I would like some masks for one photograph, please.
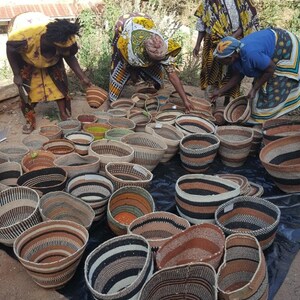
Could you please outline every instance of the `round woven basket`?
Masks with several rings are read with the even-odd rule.
[[[225,125],[226,121],[224,117],[224,113],[225,107],[218,107],[214,110],[213,115],[213,116],[215,119],[214,123],[217,125],[222,126],[220,125]]]
[[[126,186],[138,186],[146,188],[153,178],[153,174],[148,170],[142,166],[137,164],[122,162],[111,162],[105,165],[105,173],[107,177],[111,179],[114,184],[116,189]]]
[[[45,136],[43,136],[39,134],[29,134],[31,135],[27,135],[22,141],[22,142],[25,146],[29,148],[29,150],[39,150],[42,148],[43,144],[49,141],[49,139]]]
[[[66,155],[59,157],[54,160],[54,165],[63,169],[66,171],[68,177],[72,177],[76,175],[87,173],[97,173],[99,169],[100,165],[100,161],[99,157],[93,156],[92,155],[82,156],[76,153],[71,153]]]
[[[137,299],[144,283],[152,276],[154,269],[150,245],[143,237],[136,235],[125,235],[110,239],[99,246],[89,254],[85,262],[84,271],[85,281],[88,288],[95,299],[109,300],[126,299]]]
[[[16,186],[17,184],[17,180],[22,174],[22,168],[20,164],[16,162],[5,162],[1,164],[0,165],[0,183],[8,187],[11,186]]]
[[[139,112],[131,113],[129,116],[129,120],[133,121],[135,124],[135,131],[138,132],[145,132],[145,126],[151,122],[152,118],[151,114],[145,111],[141,111],[143,112]]]
[[[250,193],[250,184],[248,180],[245,176],[237,174],[233,174],[228,173],[224,174],[217,174],[217,176],[224,179],[229,180],[236,183],[240,186],[240,195],[246,195],[249,191]]]
[[[138,93],[150,95],[155,95],[158,91],[158,90],[152,87],[145,87],[138,89],[136,92]]]
[[[174,125],[175,123],[175,119],[179,116],[183,115],[184,113],[184,111],[175,109],[170,109],[172,110],[164,110],[156,114],[155,119],[156,122],[159,123],[171,125]]]
[[[203,262],[208,263],[216,269],[218,268],[222,257],[225,243],[225,237],[221,229],[215,225],[206,223],[204,224],[195,225],[181,232],[176,234],[159,248],[156,254],[156,264],[159,269],[197,262]]]
[[[0,243],[8,246],[12,246],[16,238],[23,232],[42,221],[38,208],[39,204],[40,198],[36,191],[26,187],[13,187],[0,192]]]
[[[111,180],[105,176],[99,174],[93,173],[86,173],[84,174],[77,175],[69,179],[66,185],[66,191],[72,195],[79,198],[91,206],[95,212],[95,216],[94,221],[103,220],[106,215],[107,203],[110,197],[114,190],[114,186]]]
[[[49,192],[58,191],[63,190],[66,184],[67,177],[66,173],[62,168],[54,167],[45,168],[38,170],[30,171],[22,175],[18,178],[17,183],[20,186],[26,186],[31,188],[38,192],[40,196]]]
[[[81,124],[82,129],[84,125],[89,124],[93,124],[97,122],[98,120],[98,118],[93,114],[81,114],[77,116],[77,119]]]
[[[89,154],[88,153],[88,149],[90,144],[94,141],[94,136],[91,134],[86,132],[76,131],[72,131],[74,132],[70,132],[65,135],[65,139],[69,140],[70,141],[74,144],[75,150],[78,154],[83,155]]]
[[[128,229],[128,233],[140,235],[147,239],[151,247],[154,252],[158,250],[163,244],[169,240],[175,235],[185,230],[191,226],[188,221],[172,213],[160,211],[147,214],[136,219],[129,225]]]
[[[245,195],[245,196],[260,197],[264,194],[264,190],[263,186],[260,185],[256,183],[249,181],[250,188],[248,193],[246,194]]]
[[[258,240],[263,250],[269,247],[273,243],[280,220],[280,210],[277,206],[270,202],[261,198],[248,196],[241,196],[230,200],[219,207],[215,213],[215,219],[216,223],[224,232],[227,235],[234,233],[247,233],[255,236]]]
[[[218,270],[217,279],[217,284],[220,299],[268,299],[268,291],[269,287],[268,280],[267,268],[264,255],[256,238],[250,235],[238,233],[239,234],[233,234],[226,238],[224,259],[222,264]]]
[[[260,128],[252,127],[253,133],[254,133],[249,155],[254,155],[254,156],[258,154],[261,148],[262,144],[262,140],[263,136],[262,129]]]
[[[207,100],[203,98],[198,98],[193,96],[188,98],[189,101],[193,106],[196,112],[207,112],[211,114],[212,112],[212,107],[213,107],[212,103]]]
[[[167,104],[169,100],[169,93],[166,93],[160,90],[155,96],[155,97],[158,101],[159,107],[160,108]]]
[[[159,110],[159,102],[158,98],[154,97],[145,100],[145,108],[146,112],[152,116],[152,117],[156,115]]]
[[[62,135],[62,130],[59,126],[55,125],[48,125],[46,126],[41,126],[40,129],[39,134],[48,138],[49,140],[60,139]]]
[[[122,117],[122,118],[113,117],[108,120],[108,124],[112,127],[110,128],[123,128],[131,130],[134,130],[136,126],[135,122],[134,121],[127,118]]]
[[[20,163],[24,155],[25,155],[29,152],[29,148],[24,145],[25,144],[13,143],[10,143],[6,144],[0,145],[0,153],[1,157],[5,157],[9,160],[7,161],[12,161]]]
[[[160,270],[154,273],[154,274],[145,284],[142,289],[139,299],[142,300],[150,300],[163,299],[167,300],[182,299],[194,299],[217,300],[217,294],[216,273],[212,266],[204,263],[194,263],[187,265],[177,266]]]
[[[125,135],[127,136],[122,137],[121,141],[131,146],[134,150],[134,158],[132,162],[143,166],[151,171],[156,167],[163,157],[164,154],[167,149],[166,143],[160,138],[156,136],[153,136],[147,133],[136,133]]]
[[[180,106],[184,106],[184,103],[179,94],[177,91],[174,91],[170,93],[169,100],[170,102]],[[185,92],[186,96],[190,97],[194,97],[193,96],[191,93],[187,92]]]
[[[107,130],[105,133],[105,139],[119,141],[121,141],[121,138],[126,135],[132,133],[134,133],[135,132],[129,129],[123,128],[112,128],[114,129]]]
[[[159,107],[159,112],[162,112],[167,110],[182,111],[183,115],[184,114],[185,108],[184,104],[183,106],[175,105],[174,103],[168,102],[162,106]]]
[[[113,109],[109,109],[108,112],[113,117],[126,118],[128,114],[128,111],[130,110],[123,108],[111,108]]]
[[[176,194],[175,192],[176,207],[179,214],[191,223],[196,224],[206,222],[215,222],[214,217],[215,212],[218,207],[230,199],[239,196],[240,192],[240,188],[239,185],[231,181],[220,178],[216,176],[200,174],[188,174],[180,177],[177,181],[175,187]]]
[[[110,129],[111,129],[111,126],[108,124],[95,123],[93,124],[85,124],[83,127],[83,131],[89,133],[93,135],[94,139],[95,140],[99,140],[103,138],[104,138],[105,132]]]
[[[119,108],[129,110],[133,108],[135,104],[131,99],[127,98],[118,98],[120,99],[111,102],[110,105],[111,108]]]
[[[227,122],[233,124],[242,124],[246,123],[249,119],[251,114],[250,102],[246,96],[241,96],[229,102],[229,103],[225,108],[224,113],[224,117]]]
[[[149,98],[150,98],[150,96],[146,94],[140,93],[136,93],[132,95],[131,99],[135,104],[136,107],[140,108],[144,108],[145,106],[145,100]]]
[[[21,164],[24,171],[25,172],[42,169],[45,168],[53,167],[54,165],[54,161],[56,157],[51,151],[41,150],[34,150],[36,151],[31,151],[22,158]]]
[[[90,107],[95,109],[100,107],[108,98],[108,92],[103,89],[97,86],[92,85],[86,89],[86,99]]]
[[[145,129],[146,133],[148,133],[154,136],[156,136],[160,138],[166,143],[167,147],[167,149],[164,154],[161,160],[163,163],[168,161],[178,152],[179,146],[180,141],[184,136],[182,132],[171,125],[158,123],[151,123],[146,125]]]
[[[62,134],[64,135],[68,133],[73,131],[77,131],[81,130],[81,126],[82,126],[80,121],[78,120],[64,120],[66,121],[62,121],[57,124],[62,130]]]
[[[136,186],[129,186],[120,188],[113,193],[110,198],[108,202],[107,213],[107,221],[109,226],[114,233],[118,235],[126,234],[128,227],[131,222],[137,218],[149,213],[154,212],[155,208],[155,204],[153,199],[151,195],[148,191],[143,188]]]
[[[65,155],[71,153],[75,151],[75,146],[72,141],[71,141],[67,139],[57,139],[53,140],[50,140],[50,141],[43,144],[43,150],[45,150],[51,152],[56,156],[60,156]]]
[[[87,229],[89,229],[95,217],[94,210],[90,206],[80,199],[73,196],[67,193],[62,191],[56,192],[51,192],[41,197],[39,206],[39,210],[42,217],[43,221],[56,220],[65,220],[72,221],[79,224],[83,226]]]
[[[192,173],[204,173],[210,166],[213,162],[217,154],[220,143],[220,140],[215,135],[211,134],[190,134],[181,139],[180,144],[180,157],[182,166],[188,171]]]
[[[88,231],[82,226],[74,222],[61,220],[43,222],[26,230],[16,240],[14,244],[14,252],[21,264],[23,265],[27,272],[38,285],[44,288],[58,288],[64,286],[74,275],[83,253],[86,247],[89,236]]]
[[[104,124],[108,123],[109,118],[113,117],[112,116],[111,114],[106,111],[98,111],[98,110],[94,112],[94,114],[97,118],[97,123],[101,123]]]
[[[300,136],[298,135],[279,139],[270,143],[262,148],[259,157],[262,164],[266,170],[271,176],[272,179],[279,189],[287,193],[295,193],[300,192],[300,180],[299,176],[300,168]]]

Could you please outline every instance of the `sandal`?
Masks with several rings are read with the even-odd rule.
[[[34,129],[33,127],[30,123],[26,123],[22,128],[22,133],[25,134],[30,134]]]

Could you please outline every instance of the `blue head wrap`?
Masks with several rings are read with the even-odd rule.
[[[239,53],[240,49],[245,45],[238,40],[230,36],[229,36],[222,39],[217,46],[217,47],[214,51],[213,55],[216,57],[221,58],[225,58],[230,56],[235,52]]]

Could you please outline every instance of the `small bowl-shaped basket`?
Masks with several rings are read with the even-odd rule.
[[[226,123],[226,121],[224,117],[224,113],[225,107],[218,107],[214,110],[213,115],[213,116],[215,119],[214,123],[217,125],[222,126],[220,125],[225,125]]]
[[[141,291],[140,298],[142,300],[149,300],[164,299],[168,300],[177,299],[194,299],[217,300],[217,293],[216,272],[211,265],[203,263],[193,263],[193,264],[177,266],[163,269],[158,271],[146,282]]]
[[[136,124],[135,129],[136,132],[145,132],[145,126],[151,122],[152,118],[151,114],[145,111],[141,111],[143,112],[139,112],[131,113],[129,116],[129,120],[133,121]]]
[[[145,105],[145,109],[148,114],[151,114],[151,116],[155,116],[159,110],[159,100],[155,97],[147,99],[146,98]]]
[[[56,192],[51,192],[41,197],[39,206],[39,210],[42,217],[43,221],[56,220],[65,220],[72,221],[79,224],[83,226],[88,230],[91,226],[95,216],[94,210],[90,206],[80,199],[73,196],[67,193],[62,191]]]
[[[190,227],[190,223],[185,219],[178,216],[172,213],[160,211],[147,214],[138,218],[131,223],[128,228],[128,233],[131,233],[140,235],[147,239],[151,247],[154,252],[158,250],[164,243],[171,239],[174,235],[183,231]]]
[[[108,124],[112,127],[110,128],[125,128],[130,130],[134,130],[136,126],[135,122],[134,121],[127,118],[122,117],[122,118],[113,117],[108,120]]]
[[[29,188],[25,187],[12,187],[0,192],[0,242],[8,246],[13,246],[14,241],[20,234],[36,224],[42,221],[38,208],[39,204],[40,198],[37,192]]]
[[[264,190],[263,186],[262,186],[259,184],[249,181],[250,188],[247,194],[245,194],[245,196],[260,197],[264,194]]]
[[[71,153],[66,155],[59,157],[54,160],[54,165],[63,169],[66,171],[68,177],[72,177],[76,175],[87,173],[97,173],[99,169],[100,165],[100,161],[99,157],[94,156],[90,155],[82,156],[76,153]]]
[[[153,199],[151,195],[148,191],[143,188],[136,186],[129,186],[120,188],[113,193],[110,198],[108,202],[107,213],[107,221],[109,226],[113,232],[117,235],[122,235],[127,233],[128,227],[133,220],[144,215],[155,211],[155,204]]]
[[[62,135],[62,130],[59,126],[55,125],[47,125],[45,126],[41,126],[40,129],[39,134],[48,138],[49,140],[60,139]]]
[[[93,85],[86,89],[86,99],[90,107],[95,109],[100,107],[107,99],[108,101],[108,92],[103,89],[97,86]]]
[[[189,97],[188,99],[191,104],[192,104],[194,108],[193,112],[206,112],[211,114],[212,112],[212,108],[213,106],[211,102],[203,98],[193,97]]]
[[[121,141],[121,138],[126,135],[132,133],[134,133],[134,131],[129,129],[123,128],[114,128],[105,132],[105,139],[110,140]]]
[[[49,192],[63,190],[66,184],[67,176],[66,172],[62,168],[54,167],[49,167],[51,168],[46,168],[38,170],[31,171],[26,173],[22,175],[18,178],[17,183],[20,186],[26,186],[33,189],[38,192],[40,196]]]
[[[110,113],[112,117],[122,117],[126,118],[128,114],[128,112],[129,110],[122,108],[111,108],[113,109],[109,109],[108,112],[109,113]]]
[[[72,195],[79,198],[91,206],[95,212],[95,216],[94,221],[98,221],[103,219],[106,215],[107,203],[114,190],[114,186],[111,180],[105,176],[99,174],[93,173],[86,173],[84,174],[77,175],[69,179],[66,185],[66,191]]]
[[[25,146],[29,148],[29,150],[38,150],[42,149],[43,144],[49,141],[49,139],[45,136],[43,136],[39,134],[31,134],[27,136],[22,140],[22,142]]]
[[[136,92],[138,93],[150,95],[154,95],[159,91],[153,87],[144,87],[139,89]]]
[[[242,124],[246,123],[249,119],[251,114],[250,102],[246,96],[241,96],[229,102],[224,111],[224,117],[227,122],[233,124]]]
[[[83,131],[89,133],[93,135],[94,139],[95,140],[99,140],[103,138],[104,138],[105,132],[110,129],[111,129],[111,126],[108,124],[95,123],[93,124],[85,124],[83,127]]]
[[[25,155],[29,152],[29,148],[24,145],[25,144],[13,143],[7,143],[9,144],[4,144],[0,146],[0,153],[1,157],[5,157],[8,158],[9,161],[12,161],[20,163],[24,155]]]
[[[5,162],[1,164],[0,165],[0,183],[6,186],[16,186],[18,178],[23,174],[22,169],[21,164],[20,164],[16,162]]]
[[[135,104],[134,103],[131,99],[127,98],[119,98],[119,99],[114,101],[110,103],[110,107],[113,108],[119,108],[129,110],[133,108]]]
[[[216,223],[224,232],[227,236],[233,233],[247,233],[256,237],[264,251],[268,247],[273,243],[280,220],[280,210],[277,206],[270,202],[261,198],[248,196],[241,196],[230,200],[219,207],[215,213],[215,219]]]
[[[97,118],[97,123],[101,123],[104,124],[108,123],[108,119],[112,117],[112,116],[109,112],[105,111],[98,111],[98,110],[94,112],[94,114]]]
[[[88,149],[90,144],[94,141],[94,136],[91,134],[86,132],[76,131],[72,131],[74,132],[70,132],[65,135],[65,139],[69,140],[69,141],[73,142],[75,149],[76,152],[81,155],[85,155],[88,154]]]
[[[41,150],[34,150],[36,151],[31,151],[22,158],[21,164],[24,171],[25,172],[42,169],[45,168],[53,167],[54,165],[54,161],[56,157],[51,151]]]
[[[135,104],[135,106],[139,108],[143,108],[145,107],[145,103],[146,99],[150,98],[150,96],[146,94],[142,93],[136,93],[132,95],[131,99]]]
[[[53,140],[50,140],[50,141],[43,144],[43,150],[49,151],[53,153],[56,156],[60,156],[65,155],[71,153],[75,151],[75,146],[73,142],[69,140],[65,139],[57,139]]]
[[[170,102],[180,106],[184,106],[184,103],[179,94],[177,91],[173,91],[170,93],[169,100]],[[193,96],[191,93],[187,92],[185,92],[186,96],[190,97],[194,97]]]
[[[218,268],[223,254],[225,242],[225,235],[219,227],[213,224],[204,223],[204,224],[195,225],[181,232],[176,234],[159,248],[156,254],[156,264],[159,269],[196,262],[203,262],[208,263],[216,269]]]
[[[92,124],[97,122],[98,118],[93,114],[81,114],[77,116],[77,120],[81,123],[82,127],[87,124]]]
[[[250,190],[250,185],[248,180],[245,176],[238,174],[224,173],[226,174],[215,174],[219,177],[224,179],[229,180],[236,183],[240,186],[240,195],[246,195]]]
[[[142,166],[137,164],[122,162],[111,162],[105,165],[105,173],[107,177],[111,179],[114,184],[116,189],[126,186],[138,186],[146,188],[153,178],[153,174],[148,170]]]
[[[155,117],[155,121],[158,123],[172,125],[174,125],[177,117],[180,116],[184,114],[184,111],[175,109],[171,109],[167,110],[164,110],[160,112],[157,113]]]
[[[262,141],[263,135],[262,130],[261,128],[253,127],[252,129],[254,133],[249,155],[257,155],[260,151],[262,145]]]
[[[123,299],[137,299],[144,283],[152,276],[154,267],[150,245],[142,236],[134,235],[125,235],[110,239],[99,246],[90,253],[85,262],[84,272],[86,285],[95,299],[108,299],[112,300]]]
[[[62,121],[57,124],[62,130],[63,135],[67,134],[68,133],[73,131],[77,131],[81,130],[81,126],[82,128],[81,121],[73,119],[75,120],[68,120]]]
[[[88,241],[89,235],[87,230],[81,225],[70,221],[60,220],[43,222],[28,229],[17,238],[14,244],[14,252],[21,264],[23,265],[27,272],[37,284],[44,288],[58,288],[64,286],[74,275]]]

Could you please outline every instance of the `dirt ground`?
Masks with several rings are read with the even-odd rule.
[[[66,299],[64,296],[53,290],[46,290],[35,284],[18,261],[8,255],[2,250],[0,250],[0,299],[15,300],[21,299],[26,300],[34,300],[43,299],[47,300]],[[7,140],[2,143],[21,142],[26,135],[22,134],[21,129],[24,123],[24,119],[19,108],[19,100],[18,97],[0,102],[0,129],[8,128],[8,133]],[[300,299],[300,253],[298,253],[283,284],[277,294],[274,300],[296,300]],[[58,123],[58,119],[51,121],[55,116],[56,107],[56,103],[42,103],[36,106],[37,116],[37,124],[38,128],[43,125]],[[80,114],[87,113],[92,113],[94,110],[89,107],[83,95],[77,95],[73,97],[72,108],[72,116],[75,117]],[[199,88],[185,86],[185,90],[196,96],[201,96],[203,95]],[[128,87],[124,92],[123,96],[128,96],[133,93],[135,87]],[[165,87],[170,91],[174,90],[169,86]],[[37,128],[36,133],[39,132]]]

